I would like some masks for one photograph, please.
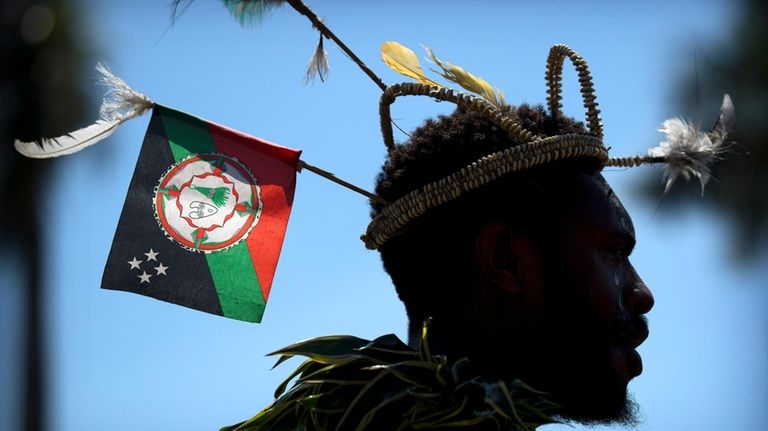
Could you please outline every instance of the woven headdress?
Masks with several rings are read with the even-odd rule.
[[[571,61],[577,71],[589,134],[566,134],[554,136],[538,136],[518,124],[502,110],[503,96],[486,82],[458,67],[438,60],[429,49],[429,56],[443,71],[442,76],[459,84],[478,95],[470,95],[439,86],[424,75],[412,51],[394,42],[387,42],[382,47],[384,61],[399,72],[420,82],[397,84],[387,87],[380,100],[381,127],[384,141],[389,153],[395,149],[390,111],[390,106],[399,96],[425,96],[454,103],[459,107],[480,113],[508,134],[510,139],[520,144],[506,150],[490,154],[447,176],[408,193],[383,208],[374,218],[361,238],[369,249],[377,249],[410,222],[429,210],[459,198],[465,193],[483,186],[505,175],[554,161],[575,158],[592,158],[599,162],[599,166],[632,167],[644,164],[667,163],[666,176],[667,191],[678,176],[699,178],[703,188],[709,177],[709,166],[722,153],[727,134],[733,123],[734,109],[729,96],[725,95],[719,119],[712,131],[705,133],[679,119],[668,119],[661,130],[667,133],[668,139],[644,156],[612,158],[603,144],[603,129],[591,75],[586,60],[566,45],[556,45],[551,48],[546,65],[547,103],[550,115],[555,118],[562,116],[562,72],[566,57]]]

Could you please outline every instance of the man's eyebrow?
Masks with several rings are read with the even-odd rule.
[[[625,247],[628,254],[632,252],[636,244],[636,240],[634,232],[628,230],[622,229],[613,230],[610,235],[614,238],[616,238],[623,242]]]

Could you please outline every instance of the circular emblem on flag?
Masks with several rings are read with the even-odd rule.
[[[189,250],[208,253],[221,251],[233,246],[244,239],[259,220],[262,209],[260,189],[254,176],[242,163],[232,156],[215,153],[193,154],[171,166],[160,179],[154,194],[153,205],[156,217],[161,227],[169,238]]]

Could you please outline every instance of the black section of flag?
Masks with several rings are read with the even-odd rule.
[[[102,288],[136,293],[218,315],[223,314],[204,254],[186,250],[167,238],[155,218],[153,206],[154,190],[160,178],[175,161],[167,142],[161,118],[154,110],[147,131],[119,221],[102,280]]]

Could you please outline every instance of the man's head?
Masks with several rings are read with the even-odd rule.
[[[586,159],[554,163],[512,174],[431,211],[409,223],[406,230],[380,247],[383,263],[407,309],[412,337],[425,318],[432,317],[432,348],[454,357],[468,356],[478,373],[490,377],[520,379],[536,388],[550,392],[568,417],[585,421],[621,419],[626,407],[626,387],[629,380],[640,373],[641,364],[634,348],[648,335],[642,316],[652,307],[653,299],[627,259],[634,244],[634,231],[630,218],[599,173],[597,161]],[[378,179],[376,192],[390,202],[417,188],[444,177],[486,155],[514,146],[505,133],[476,113],[458,110],[455,114],[430,121],[414,132],[410,142],[394,150]],[[540,107],[521,106],[509,113],[525,128],[541,136],[584,132],[583,126],[569,118],[551,119]]]

